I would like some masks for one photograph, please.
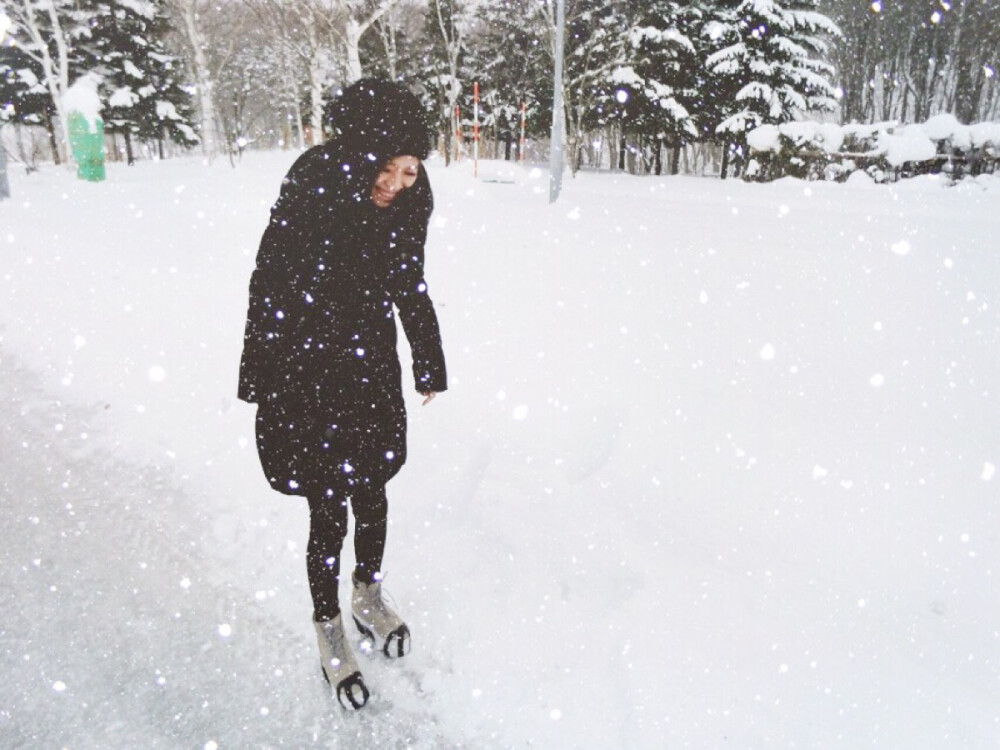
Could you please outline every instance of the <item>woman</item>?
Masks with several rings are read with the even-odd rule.
[[[260,246],[252,277],[238,397],[258,405],[256,428],[258,455],[271,486],[282,493],[307,497],[310,513],[307,569],[323,671],[342,706],[353,710],[364,706],[370,696],[346,637],[338,599],[341,551],[348,525],[348,503],[355,517],[351,610],[359,630],[390,657],[405,655],[410,647],[410,633],[403,620],[382,600],[380,572],[385,541],[387,504],[385,486],[406,460],[406,424],[393,307],[397,309],[413,355],[413,378],[425,404],[446,388],[446,374],[437,318],[423,278],[423,249],[433,198],[421,161],[427,156],[431,136],[418,100],[403,88],[385,80],[365,79],[345,89],[326,111],[333,137],[303,154],[287,174]]]

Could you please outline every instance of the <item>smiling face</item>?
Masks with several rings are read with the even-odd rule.
[[[371,193],[372,202],[379,208],[387,208],[402,191],[413,186],[419,175],[420,160],[413,156],[402,155],[394,158],[384,164],[373,185]]]

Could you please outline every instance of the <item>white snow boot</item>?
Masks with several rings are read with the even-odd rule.
[[[401,657],[409,653],[411,644],[410,632],[407,626],[393,609],[385,602],[381,589],[381,581],[367,585],[352,576],[353,589],[352,598],[352,610],[358,630],[389,658]]]
[[[345,637],[342,614],[331,620],[313,620],[316,629],[324,676],[333,689],[338,701],[344,709],[353,710],[360,709],[368,702],[369,693],[355,659]]]

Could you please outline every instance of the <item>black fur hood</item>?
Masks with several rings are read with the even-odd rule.
[[[380,165],[398,155],[411,155],[423,160],[429,153],[431,133],[424,110],[417,98],[403,86],[383,78],[365,78],[340,91],[325,109],[325,120],[331,134],[328,143],[350,153],[371,154]]]

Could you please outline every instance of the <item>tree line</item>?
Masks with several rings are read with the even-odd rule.
[[[471,129],[473,81],[480,83],[480,123],[487,155],[517,155],[523,104],[528,141],[545,141],[551,122],[556,0],[0,0],[0,13],[9,19],[8,37],[0,48],[0,122],[38,128],[56,159],[66,158],[61,98],[75,79],[88,74],[99,77],[106,131],[131,158],[199,147],[210,157],[250,148],[305,147],[323,140],[323,107],[336,87],[373,73],[408,83],[433,111],[445,159],[467,144]],[[761,125],[814,117],[840,122],[917,121],[945,111],[968,123],[998,118],[997,51],[1000,47],[1000,0],[565,0],[564,93],[567,151],[571,168],[606,167],[635,171],[735,171],[742,165],[747,133]]]

